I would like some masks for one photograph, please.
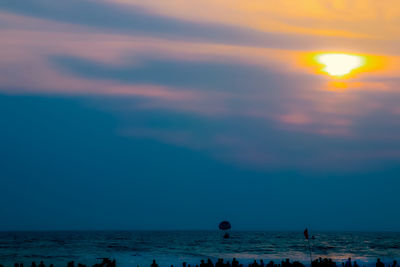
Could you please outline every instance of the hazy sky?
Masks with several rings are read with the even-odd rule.
[[[0,230],[93,229],[216,229],[220,220],[230,220],[234,229],[301,230],[307,227],[318,230],[400,230],[400,4],[398,0],[241,0],[206,0],[198,1],[176,0],[2,0],[0,4],[0,190]],[[310,60],[315,54],[330,52],[356,54],[368,58],[368,64],[346,77],[333,77],[320,70],[320,65]]]

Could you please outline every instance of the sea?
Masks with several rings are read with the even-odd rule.
[[[219,257],[228,260],[237,259],[245,266],[257,259],[263,259],[266,263],[272,260],[277,263],[287,258],[310,265],[310,251],[312,258],[328,257],[340,263],[351,257],[354,262],[355,259],[360,266],[374,266],[378,257],[387,265],[395,259],[400,260],[400,233],[378,232],[313,232],[314,239],[306,240],[302,231],[294,232],[242,231],[231,231],[229,239],[223,239],[223,233],[216,231],[55,231],[51,232],[38,231],[34,232],[0,232],[0,263],[7,267],[13,267],[15,262],[24,263],[24,267],[30,267],[33,260],[37,263],[43,260],[47,267],[52,263],[56,267],[66,267],[69,261],[86,264],[88,267],[101,262],[101,258],[106,258],[116,259],[117,266],[126,267],[149,266],[154,258],[160,267],[182,266],[182,262],[195,266],[202,259],[211,259],[214,263]]]

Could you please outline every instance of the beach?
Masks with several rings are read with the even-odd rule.
[[[308,244],[301,232],[231,231],[229,239],[223,239],[221,231],[51,231],[39,231],[37,232],[0,232],[0,263],[6,267],[13,266],[15,262],[24,263],[24,267],[29,267],[33,261],[37,263],[44,261],[47,265],[52,264],[56,267],[64,267],[70,261],[91,266],[102,261],[98,258],[106,257],[116,260],[118,266],[126,267],[131,266],[150,266],[153,259],[156,259],[159,267],[181,266],[183,261],[194,266],[202,260],[210,258],[214,263],[219,257],[228,260],[237,259],[246,266],[256,260],[263,259],[266,263],[271,260],[279,262],[287,258],[310,266],[310,260]],[[386,265],[394,260],[400,258],[400,233],[380,232],[313,232],[314,239],[310,239],[312,258],[325,257],[330,258],[337,262],[344,262],[350,257],[362,266],[375,266],[376,259],[380,258]]]

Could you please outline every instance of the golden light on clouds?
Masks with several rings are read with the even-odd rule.
[[[398,18],[400,14],[400,2],[396,0],[304,0],[300,1],[286,0],[275,1],[269,0],[262,1],[258,0],[248,0],[244,1],[236,0],[206,0],[198,1],[176,0],[165,1],[153,0],[103,0],[110,2],[146,8],[164,16],[177,18],[188,21],[219,23],[227,25],[234,25],[264,31],[272,32],[306,34],[324,36],[339,36],[353,38],[393,39],[394,36],[399,36]]]

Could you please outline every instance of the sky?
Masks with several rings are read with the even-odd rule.
[[[169,230],[216,229],[220,220],[229,220],[235,230],[301,230],[305,228],[323,230],[400,231],[400,87],[400,3],[396,0],[280,0],[205,0],[201,1],[163,0],[6,0],[0,2],[0,206],[0,230]],[[333,67],[343,71],[352,63],[346,57],[361,63],[343,75],[336,75],[328,70]],[[321,55],[333,55],[333,59],[323,62]]]

